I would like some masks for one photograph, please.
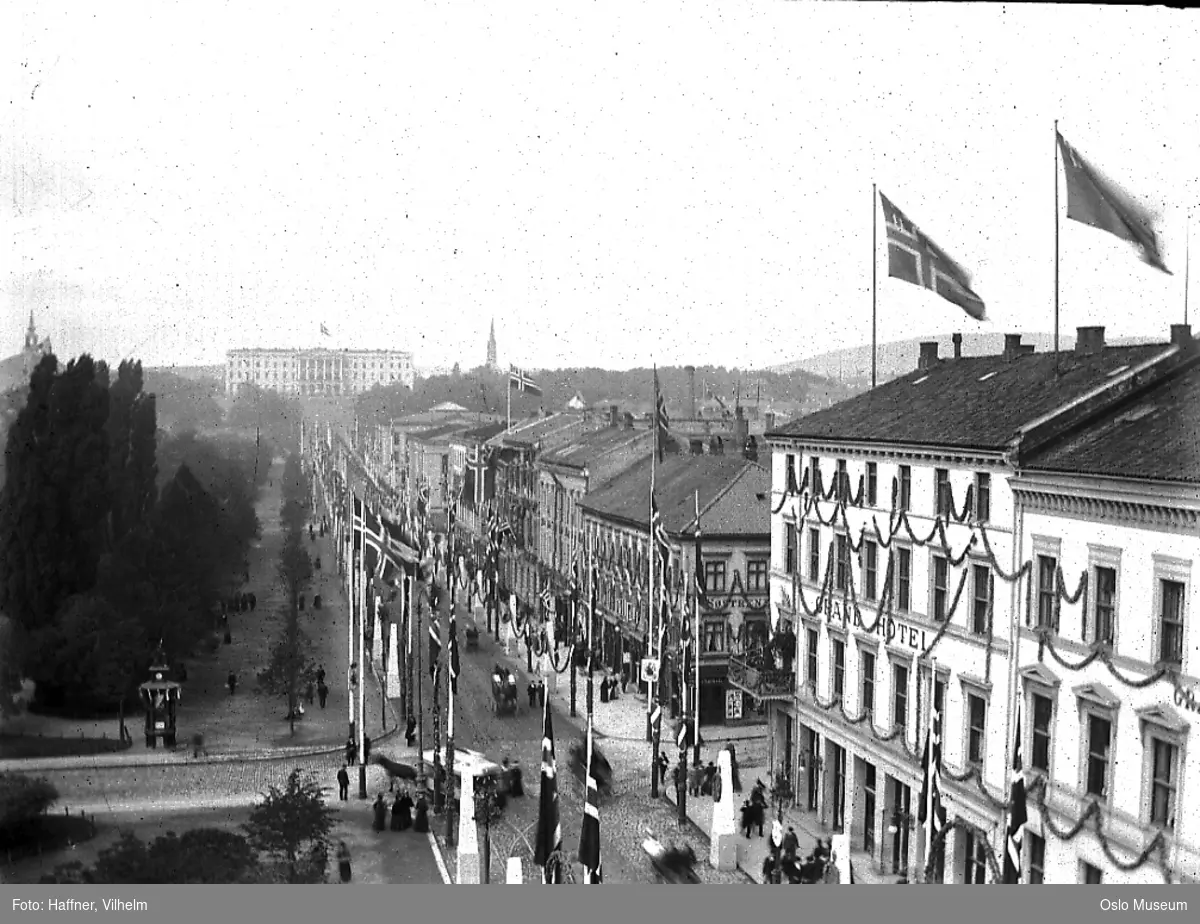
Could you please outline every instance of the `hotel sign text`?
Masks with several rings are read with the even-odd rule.
[[[823,605],[824,614],[828,625],[839,625],[845,628],[853,627],[859,634],[874,635],[888,643],[907,647],[915,651],[925,650],[928,646],[925,630],[905,623],[891,617],[879,617],[872,626],[864,623],[862,612],[858,607],[854,607],[851,614],[851,605],[826,599]]]

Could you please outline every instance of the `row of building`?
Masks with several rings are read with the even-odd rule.
[[[244,348],[228,350],[226,357],[224,383],[226,395],[232,397],[242,388],[251,386],[261,389],[308,397],[343,397],[361,394],[376,386],[403,385],[411,389],[415,383],[412,352],[380,349],[310,349]]]
[[[753,436],[740,412],[727,432],[673,432],[672,453],[655,470],[657,502],[677,553],[669,584],[674,614],[684,614],[695,530],[700,528],[707,599],[701,614],[701,723],[767,722],[772,769],[795,780],[797,801],[834,831],[848,832],[857,860],[899,875],[920,876],[929,859],[918,819],[924,745],[934,703],[941,717],[942,797],[951,827],[929,865],[943,882],[972,883],[999,879],[1016,749],[1030,794],[1023,857],[1025,882],[1194,882],[1200,875],[1200,810],[1185,808],[1200,790],[1200,761],[1189,732],[1200,707],[1200,635],[1191,627],[1200,529],[1200,353],[1188,327],[1179,324],[1166,344],[1106,345],[1102,328],[1081,328],[1074,352],[1039,354],[1013,334],[1001,354],[984,356],[937,356],[937,344],[923,344],[917,370],[856,397]],[[532,608],[544,590],[564,595],[581,554],[598,572],[599,643],[606,665],[635,673],[646,646],[650,471],[654,437],[647,424],[611,407],[607,414],[564,412],[512,425],[449,413],[393,423],[359,445],[368,465],[402,504],[423,495],[435,514],[457,496],[460,537],[482,553],[486,517],[495,510],[515,529],[501,562],[505,584]]]

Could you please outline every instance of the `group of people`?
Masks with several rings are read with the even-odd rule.
[[[396,792],[390,808],[390,831],[399,832],[413,829],[420,833],[429,831],[427,803],[423,798],[415,801],[406,785]],[[373,830],[380,833],[389,828],[388,819],[389,810],[383,793],[379,793],[373,805]],[[414,819],[414,807],[417,814]]]
[[[315,680],[309,680],[306,685],[305,696],[309,705],[312,706],[315,698],[319,700],[319,704],[322,709],[326,708],[329,692],[329,688],[326,683],[326,672],[323,665],[316,671]]]
[[[546,688],[544,680],[539,680],[530,681],[527,689],[528,701],[530,709],[545,707]]]
[[[696,765],[689,768],[686,777],[686,783],[688,794],[693,797],[710,796],[716,801],[721,797],[717,764],[710,760],[706,766]],[[732,785],[734,794],[743,792],[735,744],[731,744],[725,748],[730,754]],[[675,780],[677,788],[682,785],[683,764],[677,764],[675,772]],[[665,783],[667,759],[664,755],[660,755],[660,772]]]
[[[353,735],[348,737],[345,747],[345,763],[349,766],[355,766],[358,761],[358,745]],[[364,735],[363,740],[363,749],[362,760],[364,765],[370,761],[372,742],[369,736]]]

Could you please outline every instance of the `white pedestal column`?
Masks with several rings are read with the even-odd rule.
[[[461,884],[480,884],[481,880],[480,856],[477,827],[475,819],[474,788],[474,779],[471,773],[462,773],[459,800],[459,823],[457,853],[457,872],[456,883]]]
[[[729,871],[737,867],[737,847],[731,757],[727,750],[721,750],[718,755],[718,772],[721,788],[720,799],[714,803],[710,836],[710,863],[715,869]]]

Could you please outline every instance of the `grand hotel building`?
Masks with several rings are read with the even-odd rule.
[[[228,351],[225,372],[225,393],[232,397],[244,384],[288,394],[331,397],[355,395],[365,392],[378,385],[402,384],[412,389],[414,381],[413,357],[411,352],[390,350],[354,349],[236,349]]]

